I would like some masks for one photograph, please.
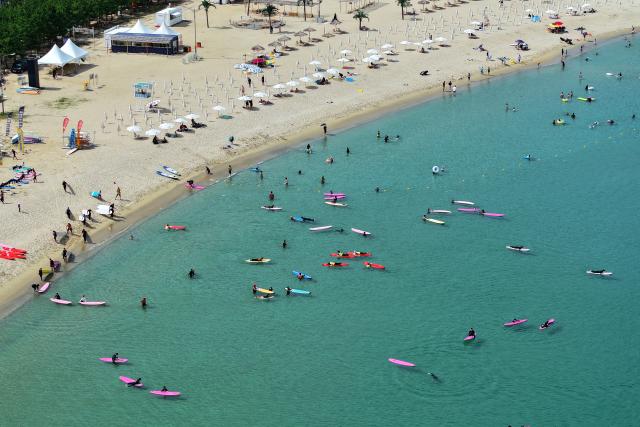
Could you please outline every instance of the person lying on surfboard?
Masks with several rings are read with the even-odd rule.
[[[601,270],[591,270],[592,273],[597,274],[601,274],[605,272],[607,270],[603,269]]]
[[[468,333],[468,337],[469,336],[475,337],[476,334],[474,329],[472,328],[471,328]]]
[[[251,258],[250,261],[262,261],[265,259],[262,257],[258,257],[260,258]]]
[[[549,322],[548,320],[544,322],[540,327],[540,328],[544,329],[550,326]]]
[[[129,387],[135,386],[141,384],[141,378],[136,379],[134,382],[132,382],[127,384],[128,388]]]

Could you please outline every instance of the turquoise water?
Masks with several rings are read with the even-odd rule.
[[[637,333],[639,208],[637,161],[640,157],[638,104],[633,94],[640,93],[638,48],[615,42],[588,54],[592,61],[570,60],[564,73],[555,65],[482,84],[462,93],[390,115],[374,122],[315,142],[312,156],[300,148],[263,164],[264,182],[249,171],[194,195],[133,229],[134,241],[122,237],[55,284],[51,290],[76,301],[81,295],[109,301],[109,308],[57,307],[41,296],[0,323],[0,362],[4,391],[0,404],[3,425],[150,425],[520,425],[633,425],[638,416],[640,338]],[[490,211],[507,214],[502,220],[459,214],[448,216],[444,227],[419,221],[426,208],[451,209],[451,198],[472,200]],[[371,261],[387,265],[387,271],[368,271],[357,258],[344,270],[321,267],[335,249],[372,251]],[[580,97],[586,83],[595,86],[596,103],[560,103],[559,92],[572,90]],[[369,230],[374,237],[365,239],[350,232],[312,234],[308,226],[328,225]],[[322,191],[347,192],[349,208],[335,208],[322,204]],[[281,292],[272,302],[253,299],[251,281]],[[180,400],[153,398],[147,391],[164,386],[184,392]],[[267,212],[259,208],[271,189],[285,212]],[[117,351],[132,361],[118,368],[96,361]],[[147,390],[127,389],[117,376],[143,377]],[[312,290],[313,297],[284,297],[281,289],[288,285]],[[616,273],[610,280],[585,275],[587,268],[605,268]],[[505,329],[501,324],[517,316],[531,319],[523,328]],[[566,126],[552,127],[551,120],[573,111],[578,117]],[[386,362],[389,357],[413,361],[417,369],[403,369]],[[523,244],[533,249],[528,256],[505,250],[505,244]],[[375,138],[376,129],[403,138],[385,145]],[[247,265],[242,260],[260,255],[274,259],[270,265]],[[316,280],[301,284],[290,274],[293,269],[305,271]],[[164,223],[187,224],[188,232],[163,232]],[[470,326],[478,332],[477,342],[466,346],[461,342]],[[317,218],[314,225],[289,222],[291,214]],[[536,326],[552,316],[558,324],[541,333]],[[589,129],[589,123],[611,118],[618,124]],[[430,171],[434,164],[445,165],[448,172],[435,178]],[[137,304],[144,295],[151,305],[145,312]],[[505,112],[504,102],[517,105],[519,112]],[[194,281],[185,276],[191,266],[199,273]],[[621,81],[604,74],[621,71],[625,76]],[[540,159],[532,163],[521,158],[528,152]],[[323,161],[331,154],[336,160],[332,166]]]

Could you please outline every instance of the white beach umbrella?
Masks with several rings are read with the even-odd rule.
[[[302,76],[304,77],[299,78],[300,81],[304,83],[309,83],[313,82],[313,79],[310,78],[306,76]]]
[[[482,23],[478,21],[472,21],[471,20],[470,25],[478,26],[483,24]]]
[[[173,128],[176,126],[172,123],[164,122],[165,123],[161,123],[158,127],[163,130],[168,130]]]
[[[260,91],[253,94],[253,97],[258,98],[264,98],[268,96],[265,92],[262,92]]]
[[[381,49],[391,49],[395,46],[393,45],[388,43],[381,45]]]
[[[374,49],[368,49],[367,52],[367,54],[377,54],[379,53],[378,50]]]
[[[369,56],[369,59],[373,61],[380,61],[381,59],[382,58],[378,55],[373,55]]]
[[[432,44],[433,42],[434,41],[430,39],[426,39],[421,43],[426,44]]]
[[[411,42],[406,40],[404,40],[399,43],[402,45],[406,45],[404,46],[411,44]]]
[[[137,125],[133,125],[126,128],[127,131],[136,134],[134,133],[138,133],[142,131],[141,127]]]
[[[315,78],[322,79],[320,78],[326,77],[324,73],[318,72],[314,73],[311,75]]]
[[[545,10],[545,14],[551,15],[555,15],[558,13],[555,11],[550,9],[546,11]]]
[[[221,105],[217,105],[211,108],[215,111],[221,112],[226,110],[226,108]]]
[[[371,58],[367,57],[365,58],[364,59],[363,57],[362,62],[367,63],[373,62]]]
[[[286,86],[283,84],[279,83],[275,85],[271,88],[278,90],[286,89]]]
[[[350,59],[342,57],[340,58],[338,58],[337,61],[343,63],[350,62]]]
[[[383,51],[384,54],[388,55],[392,55],[395,53],[392,51]]]
[[[200,116],[196,114],[192,113],[190,113],[184,116],[187,120],[195,120],[199,118]]]
[[[470,29],[465,29],[463,32],[466,34],[474,34],[474,30]]]
[[[439,43],[443,43],[447,41],[447,39],[443,37],[440,36],[440,37],[435,38],[435,41]]]
[[[329,68],[331,69],[327,69],[326,71],[328,74],[337,75],[340,73],[339,70],[338,70],[334,68]]]
[[[174,122],[179,123],[187,123],[187,120],[181,117],[179,117],[175,119]]]
[[[145,132],[146,137],[147,136],[156,136],[160,134],[161,132],[160,130],[151,128],[153,129],[150,129]]]
[[[317,60],[313,60],[309,62],[309,65],[317,66],[321,65],[321,62]]]
[[[249,101],[252,99],[250,96],[245,95],[243,96],[237,98],[237,99],[244,102]]]
[[[295,87],[299,85],[298,81],[292,80],[286,83],[287,86],[291,87]]]
[[[352,53],[352,51],[348,49],[345,49],[340,51],[340,54],[345,55],[351,55]]]

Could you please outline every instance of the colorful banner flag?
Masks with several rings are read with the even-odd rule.
[[[8,112],[6,126],[5,136],[8,137],[10,136],[12,120],[12,112],[10,112],[9,114]]]
[[[62,124],[63,130],[63,135],[64,133],[65,132],[70,120],[68,117],[65,117],[63,120],[63,126]]]
[[[20,130],[23,126],[23,121],[25,106],[20,106],[18,112],[18,127]]]
[[[83,126],[83,120],[79,120],[77,124],[77,130],[78,134],[79,134]]]

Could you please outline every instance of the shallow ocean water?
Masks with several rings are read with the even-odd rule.
[[[311,143],[315,152],[308,156],[301,147],[262,164],[264,180],[249,170],[194,195],[134,228],[135,241],[124,236],[109,245],[0,324],[1,364],[4,392],[0,404],[4,425],[121,425],[127,423],[179,425],[595,425],[633,425],[638,417],[639,325],[637,316],[640,209],[637,163],[640,158],[638,103],[640,88],[638,47],[615,41],[568,62],[564,72],[556,65],[497,79],[388,116]],[[452,209],[453,198],[473,201],[488,211],[506,213],[504,220],[458,213],[443,218],[445,227],[420,221],[427,208]],[[372,251],[371,261],[386,265],[387,271],[366,270],[358,258],[343,269],[321,267],[337,249]],[[110,302],[108,308],[58,307],[47,300],[56,292],[77,302],[81,295]],[[595,86],[596,103],[560,103],[560,90],[582,96],[586,84]],[[268,303],[254,299],[250,289],[252,280],[281,294]],[[347,209],[322,204],[323,191],[347,192]],[[184,392],[180,399],[154,398],[147,391],[164,386]],[[142,377],[146,390],[131,390],[118,381],[118,376]],[[116,367],[96,361],[117,351],[132,363]],[[281,289],[287,285],[312,290],[312,297],[285,297]],[[269,212],[259,209],[272,189],[283,212]],[[587,268],[605,268],[616,273],[607,279],[585,275]],[[345,232],[311,233],[307,228],[324,224],[344,228]],[[269,265],[247,265],[242,260],[260,255],[274,259]],[[533,249],[528,256],[506,250],[506,244],[523,244]],[[404,369],[386,362],[389,357],[412,361],[418,368]],[[508,329],[501,325],[515,317],[529,318],[525,326]],[[376,130],[402,138],[387,144],[375,138]],[[188,225],[187,232],[164,232],[164,223]],[[290,273],[300,269],[315,278],[300,284]],[[462,340],[471,326],[479,335],[475,343],[464,345]],[[316,218],[313,224],[292,223],[292,214]],[[352,226],[374,233],[366,239],[348,231]],[[536,327],[549,317],[558,323],[544,332]],[[447,172],[433,177],[432,165],[446,166]],[[144,312],[137,303],[145,295],[151,306]],[[192,266],[199,275],[194,281],[185,276]],[[605,76],[605,72],[623,72],[624,79]],[[565,126],[550,125],[559,116],[569,123]],[[505,101],[519,110],[505,112]],[[330,155],[336,159],[331,166],[323,161]],[[575,111],[575,121],[563,115]],[[523,160],[530,153],[539,160]]]

